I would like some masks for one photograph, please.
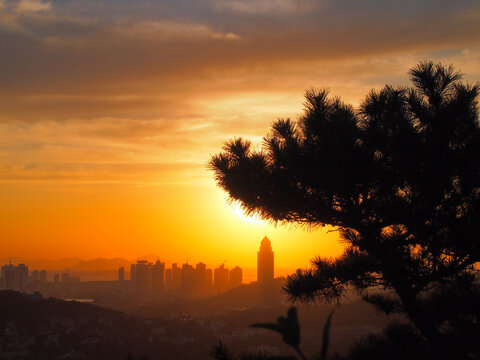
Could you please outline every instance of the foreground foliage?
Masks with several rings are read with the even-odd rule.
[[[247,214],[254,213],[273,222],[294,223],[310,227],[330,225],[339,230],[346,247],[344,254],[336,260],[314,258],[312,269],[301,271],[290,277],[285,289],[293,300],[308,301],[317,299],[338,300],[347,288],[353,286],[370,302],[385,313],[405,313],[411,321],[427,352],[441,358],[455,349],[458,358],[480,357],[477,341],[480,336],[480,300],[476,265],[480,260],[480,244],[477,227],[480,222],[480,133],[477,99],[480,86],[461,83],[461,74],[452,68],[424,61],[410,71],[413,88],[387,86],[379,91],[371,91],[357,109],[329,96],[328,90],[311,90],[306,93],[305,111],[299,120],[281,119],[274,123],[260,150],[253,149],[250,142],[239,138],[226,143],[222,152],[211,159],[210,166],[214,171],[217,183],[228,193],[232,202],[239,202]],[[387,296],[377,289],[393,290],[394,296]]]
[[[251,327],[256,328],[261,328],[271,330],[277,332],[282,335],[282,339],[284,343],[293,348],[301,360],[308,360],[300,348],[300,325],[298,320],[296,308],[292,306],[288,311],[286,317],[280,316],[275,323],[260,323],[252,324]],[[220,341],[217,345],[212,348],[210,356],[215,360],[233,360],[237,359],[234,353],[229,350],[227,346]],[[329,337],[331,322],[333,311],[331,311],[324,325],[322,344],[318,360],[326,360],[329,343]],[[241,360],[296,360],[296,356],[272,356],[262,353],[245,353],[238,358]]]

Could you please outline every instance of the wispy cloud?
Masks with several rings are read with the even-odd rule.
[[[290,17],[300,13],[304,13],[321,6],[321,1],[301,0],[265,0],[261,1],[257,0],[214,0],[213,3],[217,10],[228,10],[236,12],[254,15],[259,14],[288,14]]]
[[[62,1],[19,0],[0,3],[0,77],[0,151],[5,169],[13,169],[18,164],[50,164],[19,168],[17,175],[35,178],[35,173],[66,178],[59,169],[64,166],[69,178],[102,178],[99,167],[84,165],[91,163],[113,164],[122,163],[203,164],[225,139],[237,134],[259,140],[275,117],[296,116],[301,110],[303,90],[312,86],[327,86],[350,102],[358,102],[371,87],[388,83],[407,83],[406,70],[421,59],[428,58],[454,63],[476,81],[479,75],[478,21],[479,7],[473,1],[420,3],[413,1],[380,3],[370,0],[351,3],[302,0],[170,0],[154,3],[142,0],[133,4],[129,1]],[[130,171],[159,173],[152,166]],[[112,174],[127,168],[103,166]],[[12,170],[5,170],[4,176],[12,179]],[[173,171],[162,174],[172,177]]]
[[[15,7],[16,12],[22,13],[23,12],[42,12],[51,10],[51,4],[49,1],[35,0],[19,0]]]
[[[225,40],[240,40],[240,36],[230,32],[223,32],[214,30],[208,26],[203,24],[183,22],[177,22],[169,20],[162,20],[158,21],[151,21],[128,24],[122,24],[111,28],[112,35],[131,39],[152,40],[150,41],[165,40],[169,41],[174,40],[216,39]]]

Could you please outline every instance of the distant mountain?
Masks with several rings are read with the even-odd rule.
[[[154,262],[158,259],[162,260],[160,261],[165,261],[161,259],[160,258],[158,255],[151,253],[152,254],[147,254],[134,259],[132,262],[137,262],[135,261],[141,260],[145,261]]]
[[[134,263],[138,260],[156,261],[158,257],[152,254],[149,254],[133,260],[129,260],[122,258],[100,258],[88,260],[84,260],[79,258],[45,259],[32,259],[15,256],[0,258],[0,265],[8,264],[11,258],[12,264],[17,264],[22,263],[27,265],[31,270],[36,269],[45,269],[49,271],[62,271],[66,270],[75,272],[108,271],[118,270],[119,267],[124,266],[126,270],[130,268],[130,264]]]
[[[111,259],[105,258],[96,258],[98,259],[86,260],[79,260],[77,264],[69,267],[69,271],[100,271],[117,270],[118,268],[123,266],[127,270],[129,269],[132,262],[122,258],[115,258]]]
[[[65,269],[69,268],[79,263],[82,260],[78,258],[48,259],[31,259],[20,257],[12,256],[11,260],[13,264],[17,264],[22,263],[27,265],[31,270],[36,269],[43,269],[51,271],[61,271]],[[0,265],[8,264],[10,260],[10,257],[0,258]]]

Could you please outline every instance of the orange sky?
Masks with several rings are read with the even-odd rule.
[[[480,80],[480,6],[474,1],[379,2],[371,0],[347,2],[296,0],[171,0],[159,2],[115,0],[99,1],[75,0],[53,1],[29,0],[0,0],[0,258],[11,255],[30,258],[95,257],[123,257],[129,259],[154,252],[167,261],[202,261],[216,266],[225,259],[234,265],[255,267],[258,244],[266,233],[272,241],[277,267],[289,268],[305,267],[314,255],[335,256],[342,251],[336,235],[325,228],[309,232],[299,229],[273,226],[244,218],[238,210],[226,203],[224,194],[216,187],[206,165],[211,155],[220,151],[223,142],[238,135],[259,143],[276,117],[295,117],[302,112],[303,93],[310,87],[327,87],[351,104],[358,104],[370,89],[387,84],[407,85],[407,70],[423,58],[453,64],[466,74],[465,80]]]

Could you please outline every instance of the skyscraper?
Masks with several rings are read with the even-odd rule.
[[[165,265],[166,264],[161,262],[157,259],[156,263],[153,265],[152,274],[152,287],[154,291],[159,292],[157,291],[162,291],[164,288]]]
[[[190,294],[195,290],[196,280],[196,275],[195,270],[192,265],[186,263],[182,265],[181,272],[181,289],[184,294]]]
[[[260,283],[264,283],[270,281],[274,279],[274,253],[272,249],[270,240],[265,236],[262,240],[259,250],[257,253],[257,281]]]
[[[29,267],[24,264],[18,264],[14,269],[14,289],[21,291],[22,291],[26,288],[25,287],[28,282],[28,278],[29,274],[28,268]]]
[[[30,281],[35,282],[33,281],[38,281],[39,279],[39,274],[38,270],[33,270],[31,273],[30,277]]]
[[[165,287],[167,290],[171,290],[172,288],[172,269],[170,268],[165,270]]]
[[[230,270],[229,273],[229,287],[231,288],[235,288],[241,286],[243,281],[243,273],[242,269],[238,266],[236,266],[236,267]]]
[[[41,271],[40,269],[39,276],[39,280],[42,282],[47,282],[47,274],[46,270],[42,269]]]
[[[10,264],[2,266],[1,270],[2,284],[2,289],[13,289],[14,287],[14,266],[13,266],[10,261]]]
[[[125,271],[124,267],[120,267],[118,270],[118,281],[124,281],[125,279]]]
[[[135,264],[131,264],[130,273],[130,278],[131,282],[135,282],[136,278],[136,266]]]
[[[218,268],[214,269],[214,287],[218,292],[222,292],[227,290],[228,288],[228,270],[223,264],[218,267]]]
[[[172,266],[172,271],[171,275],[172,279],[172,288],[173,290],[177,290],[180,289],[181,285],[181,280],[182,274],[181,269],[182,268],[178,267],[177,263],[173,263]]]
[[[197,263],[196,266],[195,270],[196,276],[196,289],[197,293],[203,294],[204,293],[208,290],[208,282],[206,264],[202,263]]]
[[[137,291],[141,292],[145,292],[149,289],[149,285],[151,277],[149,275],[149,266],[148,261],[142,260],[138,260],[136,264],[135,263],[134,272],[135,274],[134,281]]]

